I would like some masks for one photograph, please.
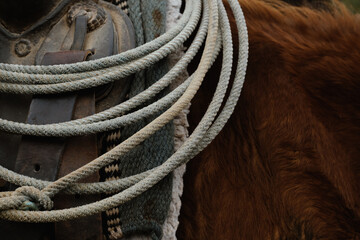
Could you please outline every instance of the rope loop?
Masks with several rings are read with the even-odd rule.
[[[0,63],[0,92],[23,94],[42,94],[57,93],[95,87],[108,83],[142,70],[152,65],[182,46],[199,24],[198,31],[188,50],[175,66],[161,79],[147,89],[123,103],[109,109],[86,118],[63,123],[40,125],[34,125],[0,119],[0,131],[18,134],[59,137],[82,135],[112,130],[140,120],[160,111],[164,112],[119,145],[85,165],[53,182],[43,181],[16,173],[0,165],[0,178],[21,187],[12,192],[0,192],[0,219],[24,222],[53,222],[70,220],[102,212],[129,201],[149,189],[174,170],[191,159],[206,147],[222,129],[232,113],[238,101],[244,81],[247,65],[249,44],[245,19],[238,0],[227,0],[237,26],[239,47],[234,80],[229,81],[233,66],[233,46],[229,19],[222,0],[186,0],[184,15],[178,26],[156,39],[133,50],[99,60],[80,63],[52,66],[25,66]],[[179,115],[188,106],[200,87],[207,72],[215,61],[222,48],[222,65],[219,81],[212,99],[202,119],[189,137],[179,149],[162,164],[145,172],[110,182],[88,183],[79,183],[79,181],[121,158]],[[52,198],[60,192],[67,194],[89,194],[118,192],[111,196],[89,204],[65,209],[51,210],[53,206]],[[194,74],[172,92],[151,104],[145,104],[171,83],[184,71],[202,45],[204,46],[200,63]],[[146,106],[132,112],[143,104]]]
[[[37,210],[41,209],[46,210],[51,210],[53,207],[53,202],[47,194],[36,188],[32,186],[24,186],[16,189],[13,194],[15,196],[23,196],[27,198],[28,200],[23,202],[19,209],[24,210]]]

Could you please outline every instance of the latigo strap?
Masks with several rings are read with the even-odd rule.
[[[34,55],[22,56],[30,64],[34,62],[39,65],[53,65],[74,63],[103,57],[127,50],[135,46],[132,26],[129,20],[124,18],[125,14],[121,13],[119,9],[109,4],[103,3],[99,5],[89,2],[75,3],[70,9],[52,28],[47,34],[45,40],[40,37],[45,33],[37,33],[43,43],[39,49],[31,49],[37,51],[36,58]],[[83,136],[63,138],[59,137],[40,137],[23,135],[19,143],[19,150],[14,163],[14,171],[38,179],[52,181],[62,177],[95,159],[98,155],[96,134]],[[74,92],[51,95],[34,95],[30,100],[30,105],[26,123],[31,124],[47,124],[63,122],[83,118],[123,101],[128,89],[128,80],[124,79],[101,87]],[[3,234],[1,239],[32,239],[36,240],[53,239],[103,239],[101,212],[92,216],[81,218],[77,220],[42,224],[7,222],[1,222],[0,230]],[[100,200],[100,195],[81,196],[77,195],[66,195],[59,194],[54,199],[54,209],[62,209],[74,207]],[[82,182],[99,182],[99,174],[97,173],[85,178]],[[24,205],[24,209],[33,207],[41,209],[41,206],[31,205]],[[16,186],[10,186],[11,190],[15,190]],[[100,19],[95,15],[100,12]],[[71,49],[59,51],[57,49]],[[86,9],[86,13],[82,10]]]

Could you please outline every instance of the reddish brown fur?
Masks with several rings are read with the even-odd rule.
[[[240,0],[247,21],[250,40],[250,54],[248,70],[241,98],[233,115],[223,131],[206,150],[190,162],[185,179],[185,190],[178,234],[180,239],[237,239],[241,240],[262,239],[360,239],[360,41],[360,22],[339,4],[332,14],[301,7],[293,7],[276,1]],[[213,77],[208,77],[192,108],[191,124],[197,122],[200,114],[206,105],[208,92],[217,80]]]

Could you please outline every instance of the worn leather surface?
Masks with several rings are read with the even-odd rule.
[[[62,177],[93,160],[97,157],[97,138],[95,134],[91,135],[68,138],[66,141],[67,145],[64,151],[58,174],[58,178]],[[98,240],[102,239],[102,223],[101,214],[98,214],[69,221],[55,223],[55,239],[61,239],[72,240],[85,239]],[[78,119],[95,113],[95,93],[93,89],[88,91],[84,91],[78,94],[76,104],[74,110],[73,119]],[[55,205],[55,209],[63,209],[82,205],[101,200],[99,195],[60,195],[54,198]],[[83,180],[83,182],[95,182],[99,181],[99,175],[96,173]]]
[[[76,138],[54,138],[30,136],[23,136],[21,142],[18,155],[15,164],[15,171],[22,174],[39,179],[53,181],[63,176],[97,157],[97,151],[96,136],[92,135]],[[95,94],[93,90],[76,93],[69,93],[54,95],[46,95],[34,96],[31,103],[28,115],[27,122],[34,124],[44,124],[68,121],[75,118],[81,118],[95,113]],[[71,221],[55,223],[55,228],[53,232],[48,229],[53,229],[53,224],[29,224],[33,227],[15,235],[21,235],[20,239],[26,236],[29,239],[41,239],[49,237],[52,234],[54,239],[102,239],[102,226],[101,214],[83,218],[79,221]],[[73,63],[83,61],[91,54],[91,51],[70,50],[58,52],[46,53],[43,58],[42,65],[50,65],[68,63]],[[91,199],[69,196],[60,198],[55,201],[55,208],[66,208],[77,205],[99,200],[101,196],[92,196]],[[13,239],[14,231],[7,231],[4,236],[5,239]],[[98,181],[99,177],[98,174],[94,174],[89,180]],[[12,223],[12,227],[19,225],[18,223]],[[28,224],[20,224],[27,227]]]
[[[16,169],[30,176],[50,180],[63,176],[97,157],[97,139],[96,135],[71,138],[66,140],[57,138],[44,140],[44,138],[23,137],[5,133],[0,133],[0,164],[10,169],[15,170],[15,159],[23,160],[16,165]],[[121,102],[125,98],[128,87],[129,79],[123,79],[102,88],[96,89],[96,98],[94,91],[82,91],[75,97],[71,93],[56,97],[60,102],[52,101],[52,108],[44,111],[43,115],[48,115],[47,119],[34,117],[34,102],[30,105],[32,96],[21,96],[6,94],[0,94],[0,117],[21,122],[30,121],[34,123],[59,122],[74,119],[83,117],[105,109]],[[8,60],[1,58],[3,62],[26,64],[40,63],[48,55],[49,64],[57,64],[58,58],[62,59],[60,63],[70,62],[73,57],[80,57],[79,52],[70,53],[64,50],[70,49],[74,40],[74,24],[70,27],[66,22],[66,14],[61,10],[62,17],[55,17],[51,24],[52,28],[39,28],[16,39],[9,39],[0,32],[0,39],[8,49],[0,47],[0,54],[5,51],[7,55],[11,55]],[[56,223],[54,229],[52,224],[32,224],[0,222],[0,231],[9,235],[2,235],[1,239],[92,239],[103,239],[101,230],[102,226],[100,214],[93,218],[84,218],[68,222]],[[134,47],[134,34],[130,21],[123,19],[124,15],[119,14],[119,9],[111,5],[101,2],[101,6],[106,10],[107,21],[97,29],[85,35],[83,49],[94,49],[95,53],[90,59],[105,57]],[[55,199],[55,208],[65,208],[80,205],[99,200],[99,196],[87,196],[83,197],[75,196],[60,196]],[[30,53],[21,57],[7,52],[24,37],[28,39],[31,46]],[[39,155],[47,156],[46,159],[62,159],[57,163],[46,161],[40,163],[31,159],[38,159]],[[60,117],[54,115],[58,114],[54,105],[67,106],[65,111],[61,111]],[[98,176],[94,175],[84,181],[98,181]],[[27,148],[37,149],[40,151],[24,151],[24,145],[29,144]],[[39,97],[37,103],[38,107],[42,105],[44,97]],[[6,183],[0,182],[1,189],[6,190]],[[43,153],[52,148],[51,152],[56,154],[49,154]],[[57,52],[55,55],[46,53]],[[51,56],[57,56],[51,60]],[[19,233],[18,229],[24,230]],[[48,96],[44,98],[53,98]]]

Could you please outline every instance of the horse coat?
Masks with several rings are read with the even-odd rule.
[[[359,149],[357,145],[359,138],[359,89],[357,63],[359,59],[359,48],[357,43],[358,25],[356,18],[345,10],[341,4],[324,1],[313,1],[305,2],[306,7],[301,7],[301,1],[289,1],[299,7],[294,7],[278,1],[241,1],[249,27],[251,56],[244,91],[234,115],[224,130],[211,146],[189,165],[186,177],[181,224],[178,235],[180,239],[353,239],[359,238],[358,181],[358,163]],[[191,123],[196,123],[207,104],[207,98],[212,90],[219,66],[217,62],[192,107]],[[233,36],[237,35],[233,24]]]
[[[184,192],[180,220],[179,239],[359,239],[360,229],[359,191],[360,169],[360,69],[358,65],[360,58],[360,24],[358,16],[350,14],[341,3],[335,2],[332,8],[325,0],[321,4],[331,11],[318,10],[311,0],[303,6],[293,6],[276,0],[256,1],[240,1],[248,26],[250,45],[249,64],[242,94],[233,115],[221,133],[204,151],[187,165]],[[192,105],[189,120],[191,125],[196,124],[209,101],[208,97],[214,86],[214,81],[217,77],[219,62],[217,62],[205,81],[205,87],[201,89]],[[301,5],[300,1],[291,1],[296,5]],[[236,35],[235,25],[232,33]]]

